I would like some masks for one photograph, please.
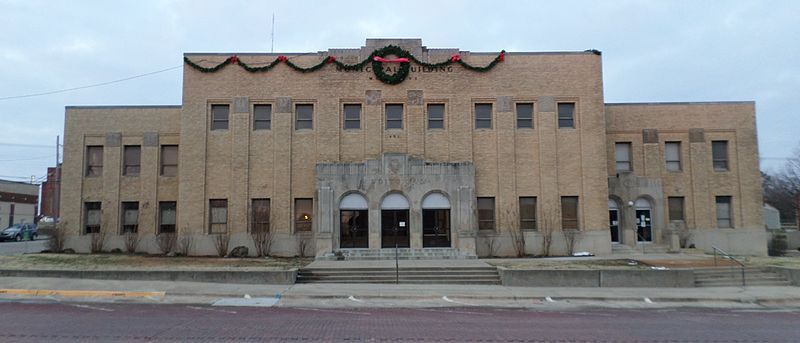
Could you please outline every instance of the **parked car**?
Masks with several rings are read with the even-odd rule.
[[[20,224],[15,224],[1,231],[0,232],[0,241],[12,240],[16,241],[20,241],[27,237],[30,240],[36,240],[38,236],[38,231],[37,226],[29,223],[22,223]]]

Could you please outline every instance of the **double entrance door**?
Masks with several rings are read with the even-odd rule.
[[[403,209],[401,210],[381,210],[381,248],[392,248],[396,247],[401,248],[410,248],[409,229],[409,209]]]
[[[447,248],[451,247],[450,232],[450,209],[423,209],[423,248]]]

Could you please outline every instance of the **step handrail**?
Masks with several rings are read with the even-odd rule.
[[[717,265],[717,251],[723,256],[728,259],[733,261],[739,265],[741,270],[742,283],[742,287],[746,287],[745,268],[745,264],[740,261],[716,246],[712,245],[714,256],[714,262],[715,268]]]

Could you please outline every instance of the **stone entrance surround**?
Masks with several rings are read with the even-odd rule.
[[[331,257],[339,248],[339,240],[341,227],[339,217],[339,207],[341,199],[352,193],[357,193],[367,198],[369,214],[369,250],[381,250],[381,204],[384,198],[391,194],[400,194],[409,201],[409,219],[410,249],[419,249],[423,248],[422,237],[422,200],[429,194],[437,192],[445,196],[450,202],[451,246],[463,254],[474,255],[476,250],[476,238],[477,226],[474,213],[475,205],[475,174],[473,164],[468,162],[452,163],[431,163],[409,157],[403,154],[385,153],[380,160],[368,160],[364,163],[317,163],[316,169],[317,215],[317,229],[314,236],[317,257]]]

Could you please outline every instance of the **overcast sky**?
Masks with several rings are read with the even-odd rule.
[[[552,2],[516,1],[274,1],[77,1],[0,0],[0,99],[96,84],[181,66],[183,52],[270,52],[271,15],[275,14],[274,51],[300,52],[363,46],[366,37],[401,37],[422,38],[427,47],[453,47],[471,51],[552,51],[597,49],[602,51],[606,102],[697,101],[756,100],[762,170],[780,168],[800,139],[800,1],[564,1]],[[19,180],[44,177],[47,167],[55,163],[55,137],[63,134],[64,105],[156,105],[181,103],[181,68],[104,86],[42,96],[0,100],[0,178]]]

